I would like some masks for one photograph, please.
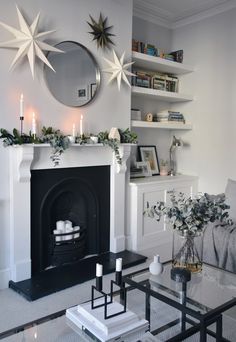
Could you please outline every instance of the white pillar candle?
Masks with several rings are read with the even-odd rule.
[[[66,228],[66,233],[67,233],[73,233],[73,228],[67,227]],[[71,235],[67,235],[65,236],[65,240],[70,240],[74,237],[73,236],[72,234]]]
[[[79,229],[80,231],[80,226],[74,226],[73,230],[75,234],[74,233],[74,238],[78,238],[80,236]]]
[[[65,223],[65,228],[67,229],[68,228],[72,228],[72,222],[68,220],[66,220]]]
[[[117,272],[121,272],[122,270],[122,258],[118,258],[117,260],[116,258],[116,270]]]
[[[59,230],[63,233],[65,230],[65,222],[61,220],[62,221],[57,221],[56,224],[56,229]]]
[[[20,118],[23,119],[24,117],[24,103],[23,94],[21,94],[20,101]]]
[[[103,274],[103,265],[97,263],[96,266],[96,277],[101,277]]]
[[[81,115],[80,122],[80,136],[84,135],[83,134],[83,115]]]
[[[35,114],[33,111],[32,116],[32,135],[36,135],[36,123]]]
[[[75,137],[75,124],[73,122],[72,131],[72,137],[76,138]]]
[[[53,234],[56,235],[56,234],[60,234],[62,232],[59,230],[53,230]],[[57,243],[58,242],[61,241],[61,237],[59,236],[58,235],[55,239]]]

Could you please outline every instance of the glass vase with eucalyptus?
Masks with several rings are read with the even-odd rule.
[[[185,268],[195,273],[200,272],[202,269],[203,242],[203,232],[201,231],[192,232],[187,230],[181,231],[175,229],[173,233],[172,256],[172,267],[178,267]]]
[[[164,216],[166,220],[173,229],[174,233],[172,254],[173,264],[174,267],[183,267],[187,268],[193,272],[197,272],[201,271],[202,267],[203,236],[203,232],[208,223],[212,223],[216,222],[217,225],[226,225],[233,224],[226,210],[230,207],[225,202],[225,195],[223,194],[216,195],[200,194],[195,197],[185,197],[185,194],[172,191],[170,195],[170,203],[159,202],[155,205],[150,206],[148,202],[143,214],[151,218],[155,218],[159,222],[162,216]]]

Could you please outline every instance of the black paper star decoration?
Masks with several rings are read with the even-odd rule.
[[[93,35],[93,40],[96,40],[97,42],[97,48],[101,48],[104,49],[109,48],[110,44],[111,44],[115,45],[111,39],[110,38],[111,36],[115,36],[115,35],[109,32],[112,28],[114,26],[107,26],[107,16],[104,20],[102,14],[100,13],[99,19],[97,23],[91,15],[90,16],[91,22],[87,22],[90,27],[91,27],[92,31],[88,33],[91,33],[89,34]]]

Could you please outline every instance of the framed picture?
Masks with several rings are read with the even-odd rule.
[[[153,176],[152,175],[152,174],[149,161],[144,161],[146,162],[136,162],[136,168],[139,169],[140,169],[140,171],[142,175],[142,176],[147,177]]]
[[[89,100],[89,86],[84,85],[84,86],[79,89],[78,90],[78,96],[79,100],[85,100],[85,101]]]
[[[149,162],[151,170],[151,174],[154,175],[159,175],[160,173],[160,169],[157,155],[156,146],[152,145],[150,146],[146,145],[148,146],[138,146],[138,148],[140,159],[143,162]]]

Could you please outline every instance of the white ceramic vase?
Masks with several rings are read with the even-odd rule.
[[[161,262],[160,261],[160,257],[159,255],[155,255],[154,258],[153,262],[150,264],[149,269],[151,274],[153,275],[157,275],[161,274],[163,270],[163,266]]]

